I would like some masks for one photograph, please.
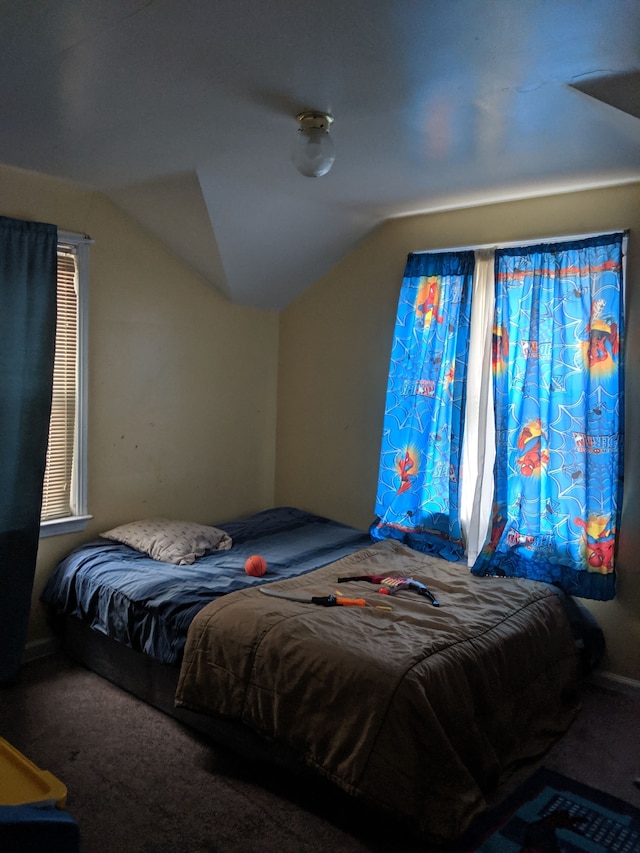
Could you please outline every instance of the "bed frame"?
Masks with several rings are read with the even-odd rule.
[[[185,726],[215,743],[221,744],[248,759],[277,765],[288,772],[311,779],[318,776],[290,750],[283,745],[268,740],[241,723],[176,707],[174,701],[180,667],[160,663],[92,629],[85,623],[73,617],[61,617],[57,630],[62,634],[62,650],[72,659],[148,704],[175,719]]]

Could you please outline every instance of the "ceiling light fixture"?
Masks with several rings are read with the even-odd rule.
[[[303,111],[297,115],[296,119],[299,125],[294,145],[292,157],[295,166],[302,175],[310,177],[318,177],[326,174],[331,168],[335,159],[334,145],[330,133],[330,126],[335,119],[330,114],[313,111]]]

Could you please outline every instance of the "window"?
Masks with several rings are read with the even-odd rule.
[[[57,312],[56,341],[51,415],[42,505],[40,536],[44,537],[83,529],[90,517],[87,513],[87,455],[86,451],[87,413],[87,329],[88,249],[91,241],[83,235],[58,232]]]
[[[522,577],[556,584],[577,597],[607,600],[615,595],[614,560],[622,497],[624,418],[623,370],[625,233],[618,233],[499,248],[491,252],[464,250],[409,255],[401,292],[389,375],[373,539],[397,538],[414,548],[455,560],[465,556],[474,574]]]

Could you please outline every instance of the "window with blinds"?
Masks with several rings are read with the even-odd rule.
[[[42,521],[66,517],[73,515],[72,498],[72,482],[74,474],[74,457],[77,397],[78,323],[78,285],[76,254],[71,248],[59,247],[58,252],[57,285],[57,318],[52,403],[41,516]]]
[[[86,235],[58,230],[57,317],[52,406],[41,513],[40,538],[83,530],[91,517],[87,511],[87,438],[88,348],[87,333],[88,319],[89,248],[93,241]]]

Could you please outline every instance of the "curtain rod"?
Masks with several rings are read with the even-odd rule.
[[[92,244],[95,242],[87,233],[80,233],[65,231],[58,228],[58,240],[63,243],[65,242],[78,244],[79,243],[85,243]]]
[[[428,249],[416,251],[411,253],[416,255],[421,254],[434,254],[450,252],[476,251],[481,250],[526,247],[541,244],[549,244],[587,239],[609,233],[621,233],[624,239],[628,240],[630,232],[629,228],[622,231],[618,230],[595,232],[586,234],[548,238],[542,238],[523,241],[513,241],[497,243],[480,244],[467,246],[438,249]]]

